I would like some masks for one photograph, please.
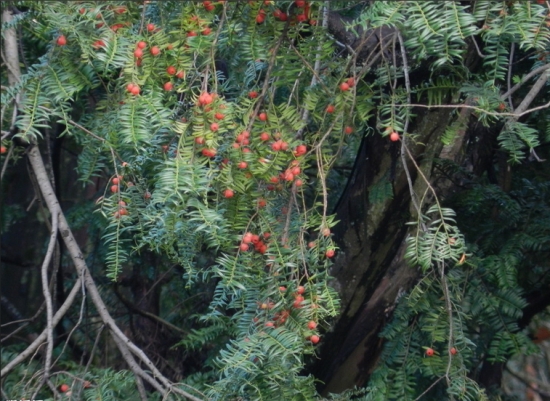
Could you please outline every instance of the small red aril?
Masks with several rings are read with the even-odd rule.
[[[348,91],[350,88],[349,84],[346,82],[340,84],[340,89],[343,91]]]
[[[7,152],[7,148],[5,146],[1,146],[0,149],[0,154],[5,154]]]
[[[317,335],[312,335],[310,338],[311,343],[316,344],[320,341],[320,337]]]
[[[335,255],[335,251],[334,249],[330,249],[326,251],[326,254],[327,258],[331,258]]]
[[[143,57],[143,50],[139,48],[134,51],[134,57],[139,59]]]
[[[260,135],[260,139],[265,142],[266,140],[267,142],[270,138],[270,135],[266,132],[264,132]]]
[[[431,348],[427,348],[425,352],[428,357],[430,357],[434,355],[434,350]]]
[[[119,186],[117,185],[112,185],[110,188],[111,192],[114,193],[118,192],[119,188]]]
[[[166,71],[168,75],[175,75],[176,73],[176,68],[174,66],[171,66],[167,67]]]
[[[246,169],[248,166],[247,162],[243,161],[242,161],[238,163],[238,168],[241,169]]]
[[[65,46],[67,42],[66,37],[64,35],[60,35],[57,39],[56,43],[60,46]]]
[[[119,183],[120,182],[118,177],[114,177],[112,180],[112,184],[118,185]]]
[[[267,121],[267,114],[263,112],[259,114],[258,118],[262,121],[264,122]]]
[[[158,46],[154,46],[150,49],[150,53],[154,56],[158,56],[159,55],[161,51],[159,47]]]
[[[398,133],[394,131],[390,135],[390,140],[393,142],[399,141],[400,137]]]
[[[353,127],[349,126],[346,126],[344,130],[345,134],[349,134],[348,135],[352,133],[353,133]]]
[[[151,32],[155,30],[155,25],[151,23],[147,24],[147,29],[150,33]]]
[[[298,8],[304,8],[304,7],[306,3],[306,1],[304,0],[295,0],[295,3]]]
[[[165,91],[171,91],[173,88],[173,84],[170,82],[166,82],[163,87]]]
[[[70,387],[66,384],[61,384],[59,387],[59,391],[62,393],[66,393],[69,389]]]
[[[456,355],[458,351],[457,351],[455,347],[452,347],[450,350],[451,355]]]
[[[309,329],[313,330],[317,327],[317,323],[314,321],[310,321],[307,326]]]
[[[137,44],[137,48],[141,49],[145,49],[147,46],[146,42],[142,41],[139,41]]]
[[[250,91],[248,94],[248,96],[252,99],[257,98],[258,96],[258,92],[256,91]]]
[[[241,243],[239,247],[240,251],[245,252],[249,250],[249,245],[243,242],[244,243]]]
[[[213,30],[209,27],[207,27],[201,32],[202,34],[202,35],[206,36],[210,35],[210,34],[212,31]]]
[[[328,105],[326,109],[326,112],[329,113],[333,113],[335,111],[335,107],[332,105]]]
[[[218,131],[219,127],[219,124],[217,123],[211,123],[210,126],[210,130],[214,132]]]
[[[184,78],[184,71],[178,71],[176,75],[177,78],[182,79]]]
[[[300,295],[304,293],[305,293],[305,287],[303,286],[298,286],[297,289],[297,294],[301,294]]]
[[[226,189],[223,194],[225,198],[232,198],[234,195],[234,191],[230,189]]]

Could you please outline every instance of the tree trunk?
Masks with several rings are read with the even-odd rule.
[[[398,154],[401,143],[391,143],[380,135],[365,137],[361,145],[355,166],[345,191],[336,209],[337,218],[340,222],[334,230],[335,237],[341,249],[330,274],[335,278],[333,285],[338,289],[342,300],[342,314],[325,340],[320,352],[320,358],[311,369],[314,375],[325,383],[322,390],[324,394],[341,392],[346,389],[365,384],[376,365],[382,349],[382,340],[378,334],[390,318],[398,298],[412,287],[418,275],[418,270],[409,266],[403,257],[406,249],[407,222],[414,220],[416,213],[412,203],[406,174]],[[458,136],[454,146],[444,148],[439,138],[449,123],[451,116],[449,108],[434,111],[416,110],[418,125],[409,130],[419,135],[415,145],[407,142],[411,154],[427,179],[432,179],[432,167],[435,157],[455,158],[463,147],[464,133]],[[369,193],[375,185],[386,179],[396,160],[398,164],[393,182],[393,198],[380,203],[370,203]],[[406,160],[416,194],[423,194],[427,184],[418,175],[413,162]],[[463,118],[470,117],[468,112]]]

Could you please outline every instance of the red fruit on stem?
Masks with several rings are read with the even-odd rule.
[[[343,82],[345,83],[340,84],[340,89],[343,91],[348,91],[350,88],[349,84],[347,82]]]
[[[306,14],[299,14],[296,16],[296,20],[299,22],[304,22],[308,20],[308,18]]]
[[[114,193],[118,192],[119,188],[119,186],[117,185],[112,185],[110,188],[111,192]]]
[[[305,292],[305,287],[303,286],[299,286],[298,285],[297,290],[296,292],[301,295],[302,294]]]
[[[159,47],[155,46],[154,46],[150,49],[150,53],[154,56],[158,56],[159,55],[161,51]]]
[[[335,251],[334,249],[330,249],[326,251],[326,254],[327,258],[331,258],[335,255]]]
[[[333,113],[335,111],[335,107],[332,105],[328,105],[326,109],[326,112],[329,113]]]
[[[267,121],[267,114],[265,113],[260,113],[258,117],[260,120],[264,122]]]
[[[242,161],[238,163],[238,168],[241,169],[246,169],[248,166],[247,162],[243,161]]]
[[[0,154],[5,154],[7,152],[7,148],[5,146],[1,146],[0,149]]]
[[[62,35],[58,37],[56,43],[60,46],[65,46],[67,42],[66,37],[63,35]]]
[[[143,57],[143,50],[139,48],[134,51],[134,57],[139,59]]]
[[[317,323],[314,321],[310,321],[307,326],[308,326],[309,329],[313,330],[317,327]]]
[[[347,79],[346,82],[349,86],[350,87],[356,86],[355,85],[355,79],[352,77],[351,77]]]
[[[142,41],[139,41],[137,44],[137,48],[141,49],[145,49],[147,46],[146,42]]]
[[[243,242],[244,243],[241,243],[239,247],[240,249],[240,251],[245,252],[249,250],[249,245]]]
[[[270,135],[266,132],[264,132],[260,135],[260,139],[265,142],[266,140],[267,142],[270,138]]]
[[[393,142],[399,141],[400,137],[398,133],[396,132],[392,132],[390,135],[390,140]]]
[[[305,0],[296,0],[295,3],[298,8],[303,8],[305,6],[306,2]]]
[[[434,350],[431,348],[427,348],[425,352],[428,357],[430,357],[434,355]]]
[[[218,120],[223,120],[225,117],[225,115],[221,113],[217,112],[214,117]]]
[[[234,191],[233,191],[230,189],[226,189],[223,194],[225,198],[232,198],[234,195]]]
[[[64,393],[68,391],[70,387],[66,384],[61,384],[59,387],[59,391],[62,393]]]
[[[314,344],[316,344],[320,341],[320,337],[317,335],[313,335],[310,337],[310,341]]]
[[[202,35],[206,36],[210,35],[210,34],[212,31],[213,30],[209,27],[207,27],[201,32],[202,34]]]
[[[218,131],[219,127],[219,124],[217,123],[211,123],[210,126],[210,130],[214,132]]]
[[[176,73],[176,68],[174,66],[171,66],[167,67],[166,71],[168,75],[175,75]]]
[[[177,78],[182,79],[184,78],[184,71],[178,71],[176,75]]]
[[[171,91],[173,88],[173,84],[170,82],[166,82],[163,87],[165,91]]]
[[[455,347],[452,347],[450,350],[451,355],[456,355],[458,351],[457,351]]]
[[[248,96],[252,99],[257,98],[258,96],[258,92],[254,91],[250,91],[248,94]]]
[[[349,135],[349,134],[353,133],[353,127],[349,126],[346,126],[344,132]]]
[[[150,33],[151,32],[155,30],[155,25],[151,23],[147,24],[147,29]]]

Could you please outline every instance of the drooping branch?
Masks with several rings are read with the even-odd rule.
[[[136,376],[145,377],[149,377],[145,380],[157,381],[161,382],[165,389],[179,394],[193,401],[200,401],[200,399],[187,392],[176,387],[165,377],[139,347],[138,347],[123,333],[111,316],[89,272],[85,261],[79,246],[62,211],[57,198],[49,180],[41,155],[37,146],[33,144],[28,153],[28,157],[36,177],[39,186],[50,213],[59,215],[59,229],[70,257],[80,277],[83,277],[84,283],[91,299],[104,323],[109,327],[112,335],[118,337],[117,344],[121,352],[125,352],[129,350],[143,363],[150,369],[153,374],[154,378],[147,373],[136,370],[134,366],[130,366]]]

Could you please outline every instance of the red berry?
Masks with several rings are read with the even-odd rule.
[[[67,42],[66,37],[63,35],[62,35],[58,37],[56,43],[60,46],[65,46]]]
[[[139,59],[143,57],[143,53],[142,49],[139,48],[134,51],[134,57]]]
[[[68,391],[70,387],[66,384],[61,384],[59,387],[59,391],[62,393],[64,393]]]
[[[333,113],[335,111],[335,107],[333,105],[329,105],[328,107],[327,105],[326,112],[329,113]]]
[[[310,321],[307,326],[308,326],[309,329],[313,330],[317,327],[317,323],[314,321]]]
[[[390,135],[390,140],[393,142],[399,141],[400,137],[398,133],[396,132],[392,132]]]
[[[93,48],[97,50],[98,49],[102,47],[105,47],[106,45],[104,41],[100,39],[101,40],[96,40],[92,45]]]
[[[174,66],[171,66],[167,67],[166,71],[168,75],[175,75],[176,73],[176,68]]]
[[[150,49],[150,53],[154,56],[158,56],[159,55],[161,51],[159,47],[155,46],[154,46]]]
[[[331,230],[327,227],[322,230],[322,232],[323,236],[327,237],[330,236],[331,232]]]
[[[265,142],[266,141],[270,139],[270,135],[266,132],[264,132],[260,135],[260,139]]]
[[[343,82],[345,83],[340,84],[340,89],[343,91],[347,91],[351,88],[350,87],[347,83],[348,82]]]
[[[217,123],[214,123],[210,124],[210,130],[214,132],[216,132],[219,128],[219,124]]]
[[[155,25],[151,23],[147,24],[147,29],[150,33],[151,32],[155,30]]]
[[[81,8],[80,10],[79,8],[79,13],[81,14],[85,14],[86,10],[85,8]]]
[[[230,189],[226,189],[223,194],[224,194],[225,199],[226,198],[232,198],[234,195],[234,191],[233,191]]]
[[[111,192],[114,193],[118,192],[119,188],[119,186],[117,185],[112,185],[110,188]]]
[[[350,87],[356,86],[355,85],[355,79],[352,77],[351,77],[347,79],[346,82],[349,86]]]
[[[135,96],[139,95],[140,91],[140,87],[138,85],[134,84],[130,92]]]
[[[304,145],[298,145],[295,150],[294,154],[296,157],[304,155],[306,152],[307,154],[307,147]]]
[[[115,177],[112,179],[112,184],[118,185],[119,183],[119,178]]]
[[[238,163],[238,168],[241,169],[246,169],[248,166],[247,162],[243,161],[242,161]]]
[[[306,2],[304,1],[306,0],[296,0],[295,3],[298,8],[302,8],[304,7]]]
[[[258,96],[258,92],[254,91],[250,91],[248,94],[248,95],[251,99],[259,97]]]
[[[330,249],[326,251],[326,255],[328,258],[332,258],[335,254],[335,250],[334,249]]]
[[[267,119],[267,114],[265,113],[260,113],[258,117],[260,120],[265,122]]]
[[[320,341],[320,337],[317,335],[313,335],[310,337],[310,341],[314,344],[316,344]]]
[[[245,252],[249,250],[249,245],[243,242],[244,243],[241,243],[239,247],[242,252]]]
[[[210,34],[212,31],[213,30],[209,27],[207,27],[201,32],[202,34],[202,35],[206,36],[210,35]]]
[[[265,16],[262,14],[258,14],[256,17],[256,22],[259,24],[263,23],[265,20]]]
[[[353,133],[353,127],[349,126],[346,126],[344,132],[349,135],[349,134]]]
[[[299,294],[303,294],[305,291],[305,287],[303,286],[298,286],[297,289],[296,293],[297,292]]]
[[[431,348],[427,348],[425,352],[428,357],[430,357],[434,355],[434,350]]]
[[[5,146],[1,146],[0,149],[0,154],[5,154],[7,152],[7,148]]]
[[[171,91],[173,88],[173,84],[170,82],[166,82],[163,87],[164,87],[165,92],[166,91]]]
[[[303,185],[303,181],[301,179],[297,179],[295,182],[295,184],[298,188],[299,187]]]
[[[455,347],[453,347],[450,349],[450,353],[453,355],[456,355],[458,351],[457,351]]]
[[[137,43],[137,47],[140,49],[145,49],[147,46],[146,42],[142,41],[140,41]]]
[[[304,22],[308,20],[308,18],[306,14],[299,14],[296,16],[296,20],[299,22]]]
[[[187,33],[187,37],[190,37],[197,36],[197,33],[194,31],[190,31]]]
[[[176,75],[177,78],[182,79],[184,78],[184,71],[178,71]]]
[[[284,292],[288,289],[284,286],[280,286],[279,289],[279,291]]]
[[[269,321],[270,322],[266,322],[265,325],[267,327],[274,327],[274,323]]]

